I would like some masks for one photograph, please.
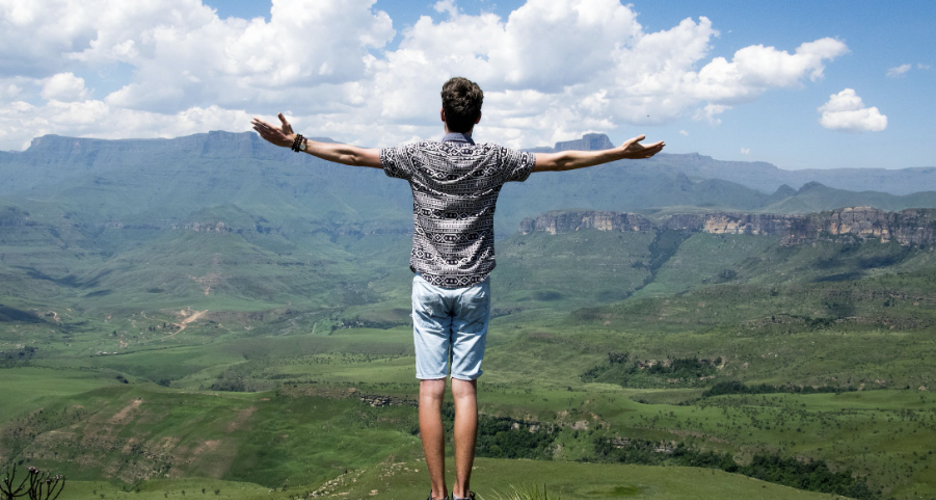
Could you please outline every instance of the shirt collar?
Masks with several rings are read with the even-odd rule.
[[[462,133],[454,132],[449,132],[443,137],[442,142],[460,142],[475,145],[475,143],[471,137]]]

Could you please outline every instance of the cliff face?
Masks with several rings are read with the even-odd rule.
[[[883,242],[896,241],[903,245],[912,245],[928,246],[936,244],[936,209],[910,209],[899,212],[889,212],[867,207],[855,207],[825,212],[800,215],[725,213],[693,214],[676,214],[663,221],[658,227],[642,216],[628,213],[583,211],[575,212],[552,212],[524,220],[519,230],[524,233],[542,231],[554,234],[592,228],[607,231],[644,231],[663,229],[720,234],[743,234],[781,236],[781,245],[791,245],[816,241],[837,236],[851,236],[861,241],[875,239]]]
[[[641,215],[630,213],[599,211],[562,211],[543,214],[534,219],[530,218],[525,219],[521,222],[520,231],[525,234],[536,232],[546,232],[550,234],[558,234],[592,228],[604,231],[649,231],[653,229],[652,223]]]

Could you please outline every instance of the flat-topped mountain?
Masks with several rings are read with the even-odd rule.
[[[722,212],[672,215],[655,224],[648,218],[638,214],[602,211],[555,211],[522,220],[520,227],[520,233],[545,232],[551,234],[563,234],[585,229],[620,232],[674,230],[715,234],[740,234],[780,236],[782,245],[792,245],[836,237],[849,236],[859,241],[875,239],[882,242],[895,241],[903,245],[932,246],[936,241],[936,209],[910,209],[897,212],[888,212],[868,207],[854,207],[804,215],[728,213]]]
[[[905,195],[916,192],[936,190],[936,166],[924,166],[898,169],[882,168],[852,168],[785,170],[767,162],[724,161],[696,153],[675,154],[663,152],[650,159],[634,163],[631,168],[661,170],[673,175],[682,173],[692,179],[721,179],[766,193],[771,193],[784,186],[802,186],[813,181],[832,188],[854,191],[876,191],[899,195]],[[599,150],[615,146],[605,134],[590,133],[577,140],[557,142],[553,148],[543,147],[530,150],[537,152],[555,152],[567,150]]]

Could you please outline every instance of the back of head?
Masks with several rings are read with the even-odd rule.
[[[447,126],[450,132],[467,133],[471,130],[480,117],[483,100],[483,93],[476,83],[461,77],[453,77],[444,84],[441,94],[443,109]]]

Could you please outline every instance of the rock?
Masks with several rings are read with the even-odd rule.
[[[520,231],[524,234],[540,231],[552,234],[559,234],[586,229],[594,228],[603,231],[639,231],[643,232],[653,230],[653,225],[649,220],[639,214],[604,211],[557,211],[540,215],[534,219],[528,218],[521,222]]]
[[[780,236],[782,245],[786,246],[848,236],[857,241],[877,240],[883,242],[895,241],[903,245],[932,246],[936,241],[936,209],[909,209],[898,212],[886,212],[872,207],[853,207],[824,212],[801,215],[733,213],[721,212],[702,214],[678,214],[670,216],[657,226],[641,215],[630,213],[594,211],[555,211],[523,220],[520,226],[520,233],[545,232],[552,234],[562,234],[585,229],[626,232],[631,231],[672,230],[718,234],[740,234]]]

